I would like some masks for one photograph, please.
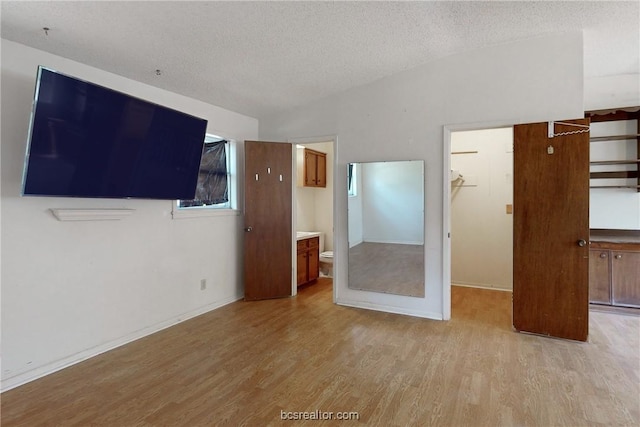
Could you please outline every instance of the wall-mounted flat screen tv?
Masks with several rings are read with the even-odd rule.
[[[44,67],[39,66],[23,177],[22,195],[100,198],[194,199],[206,129],[207,121],[175,110],[142,100],[117,91],[66,75]]]

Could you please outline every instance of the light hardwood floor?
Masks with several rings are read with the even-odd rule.
[[[76,425],[81,426],[121,426],[318,425],[318,421],[281,421],[281,411],[358,411],[359,419],[324,424],[383,426],[588,426],[633,426],[640,425],[640,317],[591,312],[590,343],[573,342],[517,333],[511,330],[510,293],[458,287],[452,287],[453,317],[448,323],[333,305],[330,279],[322,279],[316,284],[303,289],[296,298],[250,302],[239,301],[2,394],[2,426]]]

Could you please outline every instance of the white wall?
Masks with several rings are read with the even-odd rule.
[[[422,245],[424,242],[424,174],[422,162],[403,161],[401,162],[385,162],[363,163],[360,175],[363,219],[363,241],[368,242]],[[350,222],[349,226],[356,225]]]
[[[296,186],[296,231],[318,231],[323,232],[321,246],[321,250],[326,251],[333,250],[333,181],[334,153],[333,142],[320,142],[316,143],[310,143],[298,144],[320,152],[326,153],[326,187],[320,188]],[[298,158],[299,169],[301,169],[303,160],[303,147],[296,150]],[[303,170],[298,170],[296,174],[301,175]]]
[[[449,273],[444,268],[448,244],[443,243],[447,219],[443,215],[443,200],[448,198],[443,181],[444,171],[449,165],[443,167],[444,125],[480,123],[511,124],[563,119],[583,116],[583,46],[581,32],[554,35],[486,48],[451,56],[318,101],[291,111],[262,118],[260,124],[260,137],[264,139],[282,139],[320,135],[337,135],[335,198],[334,284],[337,303],[436,318],[446,317],[445,304]],[[425,160],[426,213],[425,217],[426,299],[351,290],[347,286],[347,221],[346,166],[348,162],[405,159]]]
[[[2,161],[1,226],[2,389],[7,389],[103,351],[242,297],[241,265],[242,217],[237,215],[172,220],[172,201],[84,199],[33,197],[20,197],[21,177],[36,71],[39,64],[173,108],[208,119],[208,132],[237,140],[240,160],[244,139],[258,139],[257,120],[2,39],[1,148]],[[135,208],[134,215],[119,221],[59,222],[50,213],[49,208]],[[209,283],[206,290],[200,291],[200,281],[203,277]]]
[[[585,79],[584,98],[584,107],[585,111],[598,110],[625,107],[636,106],[640,106],[640,73],[632,74],[612,76],[594,77]]]
[[[464,180],[458,180],[452,183],[451,200],[451,283],[491,288],[512,289],[513,261],[513,216],[506,213],[506,204],[513,204],[513,127],[493,129],[453,132],[451,138],[451,152],[472,152],[463,154],[451,154],[451,168],[460,171]]]

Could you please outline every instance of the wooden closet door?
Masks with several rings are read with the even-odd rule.
[[[589,132],[570,134],[548,138],[548,122],[514,126],[514,270],[513,293],[513,324],[516,330],[576,340],[585,341],[588,335],[589,255]],[[579,131],[583,128],[555,123],[555,133]],[[589,125],[588,119],[562,121],[580,125]]]

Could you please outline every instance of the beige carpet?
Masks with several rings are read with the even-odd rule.
[[[354,289],[410,296],[425,297],[424,276],[424,247],[420,245],[377,243],[365,242],[350,248],[349,253],[349,288]]]

